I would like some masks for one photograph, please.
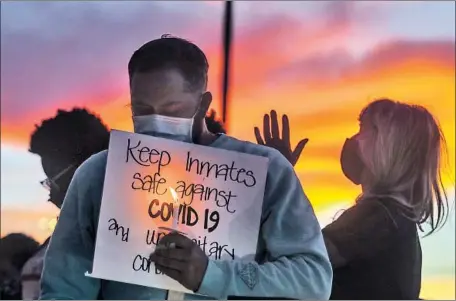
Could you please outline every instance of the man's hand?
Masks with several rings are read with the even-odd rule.
[[[185,287],[195,292],[198,291],[206,271],[208,263],[208,259],[203,250],[194,242],[188,238],[176,232],[172,232],[161,239],[154,253],[151,254],[150,259],[160,271],[177,281]]]
[[[282,153],[293,166],[296,164],[308,140],[307,138],[301,140],[297,145],[294,151],[292,151],[290,143],[290,136],[289,121],[287,115],[282,115],[282,138],[280,138],[279,133],[279,127],[278,122],[277,115],[276,111],[272,110],[269,117],[268,113],[264,115],[263,124],[263,129],[264,141],[258,127],[255,127],[254,130],[257,141],[258,144],[265,145],[276,149]]]

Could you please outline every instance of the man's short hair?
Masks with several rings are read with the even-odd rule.
[[[66,159],[75,164],[80,164],[92,155],[108,148],[110,132],[106,126],[99,117],[83,108],[74,108],[72,111],[58,110],[56,116],[42,121],[41,125],[37,126],[35,130],[31,135],[29,152],[40,155],[41,156],[55,156]]]
[[[180,72],[188,84],[188,90],[193,91],[200,89],[205,90],[207,83],[207,76],[209,65],[206,57],[202,50],[194,44],[186,40],[168,35],[163,35],[160,39],[153,40],[145,44],[135,51],[130,60],[128,66],[128,70],[131,84],[132,77],[136,73],[144,73],[154,71],[162,71],[168,69],[174,69]]]

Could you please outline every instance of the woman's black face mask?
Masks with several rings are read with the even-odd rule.
[[[356,185],[358,185],[361,183],[361,179],[365,166],[360,156],[360,151],[357,139],[353,137],[351,138],[347,138],[342,148],[340,162],[341,160],[341,167],[343,172],[346,177]]]

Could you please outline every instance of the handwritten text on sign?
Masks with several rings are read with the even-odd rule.
[[[162,236],[174,229],[189,237],[201,247],[209,258],[217,260],[253,259],[256,251],[268,162],[267,158],[219,149],[216,145],[225,145],[230,139],[232,143],[241,143],[225,136],[219,137],[211,147],[207,147],[148,136],[112,130],[111,134],[107,165],[97,235],[92,277],[172,290],[187,292],[189,291],[172,279],[162,274],[149,260],[149,256]]]

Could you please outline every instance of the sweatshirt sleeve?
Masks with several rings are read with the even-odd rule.
[[[68,300],[97,300],[100,289],[100,280],[85,276],[86,271],[91,271],[94,247],[96,229],[94,229],[93,214],[93,204],[87,188],[88,184],[87,177],[90,175],[87,164],[83,164],[76,172],[68,189],[60,215],[58,222],[49,244],[45,259],[41,285],[41,295],[40,299],[47,300],[65,299]]]
[[[311,206],[291,165],[285,158],[278,154],[270,162],[267,179],[263,209],[261,232],[261,238],[265,244],[268,261],[264,263],[259,263],[255,261],[248,262],[236,260],[232,261],[209,260],[207,269],[198,293],[219,299],[225,299],[229,296],[280,298],[327,300],[330,295],[332,280],[332,270],[322,235],[321,229]]]

